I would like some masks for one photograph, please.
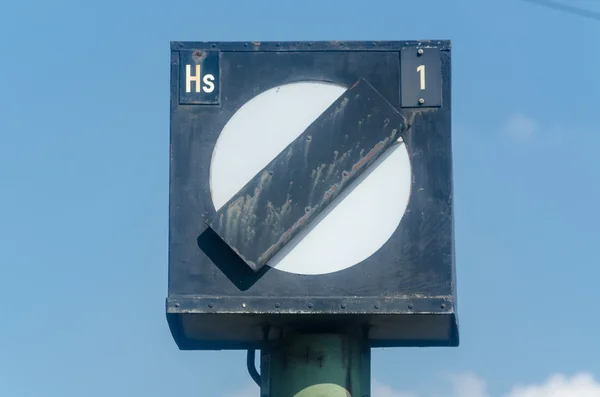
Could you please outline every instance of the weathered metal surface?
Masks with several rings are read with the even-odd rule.
[[[266,350],[268,357],[268,365],[261,366],[264,371],[268,371],[261,385],[261,397],[356,397],[370,396],[370,351],[363,335],[339,334],[300,334],[274,342]]]
[[[369,326],[368,343],[373,347],[424,346],[457,346],[459,342],[455,278],[451,119],[451,45],[449,41],[375,42],[301,42],[263,43],[174,42],[171,46],[171,97],[169,235],[169,272],[166,311],[171,332],[178,347],[184,350],[263,349],[263,326],[271,325],[270,342],[284,334],[301,329],[307,332],[342,332],[352,326]],[[315,276],[298,275],[265,266],[258,272],[253,271],[230,249],[222,250],[216,242],[228,248],[203,221],[216,213],[211,197],[209,171],[213,152],[221,130],[236,111],[254,96],[276,86],[306,80],[330,82],[350,86],[362,76],[405,117],[411,127],[402,135],[410,158],[412,176],[410,201],[400,225],[380,250],[356,265],[339,272]],[[440,107],[401,107],[401,50],[413,52],[420,48],[440,50],[442,99]],[[219,51],[220,105],[180,104],[182,63],[181,51]]]
[[[226,51],[231,52],[254,52],[258,51],[265,52],[269,51],[284,52],[291,52],[302,51],[317,52],[321,51],[326,52],[380,52],[399,51],[404,48],[416,48],[417,46],[423,48],[432,47],[439,48],[443,50],[450,50],[451,44],[449,40],[408,40],[406,41],[289,41],[281,42],[273,41],[253,42],[249,41],[245,42],[197,42],[175,41],[171,42],[171,50],[178,51],[201,49]]]
[[[303,229],[346,189],[381,155],[402,136],[407,127],[404,117],[364,79],[360,80],[349,89],[312,123],[305,131],[277,156],[224,205],[207,223],[255,272],[263,267],[274,255]]]

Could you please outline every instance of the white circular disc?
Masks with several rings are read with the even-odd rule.
[[[404,144],[397,144],[380,157],[348,190],[344,198],[330,205],[320,222],[289,243],[270,260],[268,265],[282,271],[307,275],[327,274],[348,268],[366,259],[384,245],[398,227],[408,204],[410,193],[411,176],[409,156]],[[217,210],[297,137],[324,111],[346,91],[347,87],[328,83],[311,81],[287,84],[265,91],[244,104],[225,125],[216,143],[210,168],[210,183],[212,200]]]

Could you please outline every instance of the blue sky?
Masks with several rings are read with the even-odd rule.
[[[169,40],[358,40],[451,39],[453,43],[453,118],[458,282],[461,346],[454,349],[386,349],[373,352],[373,377],[379,383],[373,397],[448,395],[453,386],[460,397],[549,397],[554,374],[563,374],[568,396],[600,397],[598,347],[598,257],[600,212],[598,107],[600,92],[599,21],[565,14],[523,1],[311,1],[295,2],[251,1],[105,2],[8,0],[0,4],[0,182],[0,295],[6,312],[0,320],[0,395],[13,397],[122,396],[253,396],[242,352],[179,352],[173,343],[164,317],[167,275]],[[597,2],[570,0],[572,4],[600,11]],[[588,373],[577,379],[588,394],[574,391],[571,377]],[[515,392],[516,384],[534,387]],[[549,389],[533,388],[551,382]]]

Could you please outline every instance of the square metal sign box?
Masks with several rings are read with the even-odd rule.
[[[456,300],[451,131],[451,49],[449,41],[380,41],[366,42],[171,42],[169,258],[167,321],[176,343],[181,350],[253,349],[288,332],[338,332],[357,327],[363,329],[372,347],[433,346],[459,346]]]

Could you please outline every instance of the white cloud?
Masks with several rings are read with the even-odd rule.
[[[396,390],[376,380],[371,380],[371,396],[374,397],[419,397],[418,394]]]
[[[539,133],[540,128],[538,123],[534,119],[518,113],[511,116],[507,121],[504,127],[504,132],[511,138],[523,142],[528,142],[535,138]]]
[[[564,142],[565,131],[568,131],[568,129],[554,123],[550,124],[546,123],[541,124],[532,118],[520,113],[516,113],[508,118],[502,129],[503,134],[513,141],[519,142],[522,144],[535,142],[536,146],[542,146],[544,147],[560,145]]]
[[[582,373],[569,377],[559,374],[552,376],[543,383],[539,384],[520,386],[515,386],[512,390],[506,397],[600,397],[600,384],[589,373]]]
[[[591,374],[587,373],[580,373],[570,377],[565,375],[559,374],[551,376],[541,383],[536,383],[525,385],[516,385],[507,393],[502,394],[502,397],[600,397],[600,383],[595,380]],[[455,375],[450,377],[452,388],[452,397],[491,397],[486,388],[486,381],[473,374],[467,373],[465,374]]]
[[[559,374],[551,376],[540,384],[517,385],[512,388],[508,393],[502,394],[502,397],[600,397],[600,383],[595,380],[591,374],[587,373],[580,373],[570,377],[565,375]],[[487,391],[485,381],[473,374],[468,373],[453,376],[450,378],[452,386],[452,397],[491,397]]]
[[[600,384],[590,373],[581,373],[570,377],[565,375],[557,374],[550,377],[543,382],[524,385],[516,385],[507,393],[501,395],[501,397],[600,397]],[[486,382],[474,374],[464,373],[449,377],[450,388],[440,385],[446,390],[450,389],[450,393],[446,391],[438,395],[446,397],[493,397],[486,391]],[[371,397],[434,397],[430,394],[398,390],[376,380],[373,380]],[[236,392],[225,397],[259,397],[259,390],[256,385],[251,384]]]
[[[481,379],[474,374],[468,373],[464,373],[451,376],[450,380],[452,387],[453,392],[453,396],[462,397],[488,397],[486,390],[486,385],[485,381]]]

